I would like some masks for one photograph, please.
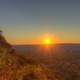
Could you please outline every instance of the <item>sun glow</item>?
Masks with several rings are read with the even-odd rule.
[[[43,43],[47,45],[52,44],[51,40],[49,39],[45,39]]]
[[[60,40],[55,36],[48,33],[46,34],[45,34],[42,36],[36,39],[35,43],[42,45],[47,45],[45,46],[52,45],[53,45],[60,42]]]
[[[42,40],[42,44],[46,45],[50,45],[55,43],[55,39],[50,35],[48,34],[44,36]]]

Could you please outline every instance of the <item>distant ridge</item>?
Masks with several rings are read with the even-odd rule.
[[[33,52],[43,46],[44,45],[13,45],[13,46],[16,50],[17,51],[22,52],[20,51],[25,52],[29,52],[33,51]],[[67,50],[74,51],[79,51],[80,49],[80,44],[54,44],[56,45],[51,45],[50,44],[51,48],[55,49],[53,48],[57,48],[64,49],[66,52]]]

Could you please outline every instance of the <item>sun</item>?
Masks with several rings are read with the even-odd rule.
[[[36,42],[37,44],[44,45],[48,45],[46,46],[51,45],[55,45],[58,41],[59,43],[59,39],[55,36],[48,33],[46,34],[45,34],[37,39]]]
[[[44,42],[44,44],[48,45],[52,43],[50,39],[45,39]]]
[[[46,34],[42,36],[44,37],[41,38],[41,44],[46,45],[51,45],[55,43],[55,38],[52,38],[54,37],[50,34]]]

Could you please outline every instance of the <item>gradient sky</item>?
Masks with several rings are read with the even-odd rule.
[[[10,43],[15,44],[23,44],[33,43],[34,40],[42,36],[46,33],[48,33],[54,36],[54,35],[60,39],[62,43],[80,43],[80,0],[0,0],[0,29],[4,31],[4,35]]]

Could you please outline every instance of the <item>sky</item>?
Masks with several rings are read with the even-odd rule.
[[[15,44],[30,44],[34,43],[35,40],[47,33],[50,35],[56,36],[61,41],[58,43],[80,43],[80,0],[0,0],[0,29],[3,30],[3,34],[10,43]]]

